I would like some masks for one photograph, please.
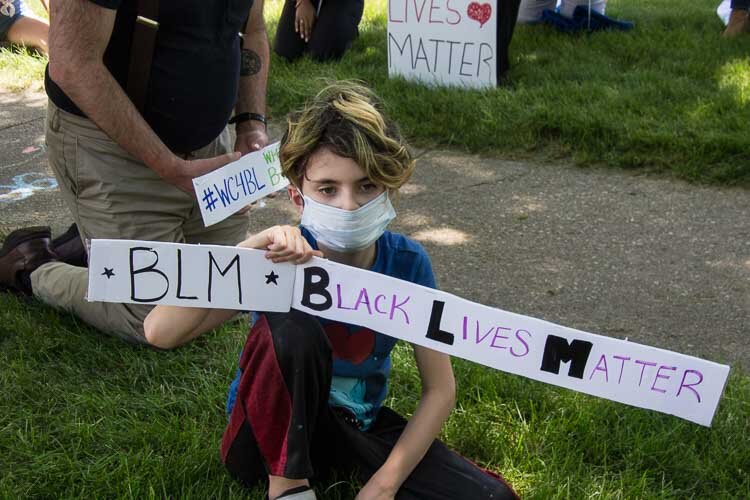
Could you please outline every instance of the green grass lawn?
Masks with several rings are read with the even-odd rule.
[[[278,121],[323,84],[319,78],[362,78],[385,98],[390,112],[414,143],[421,146],[447,146],[473,152],[519,158],[572,160],[581,165],[602,164],[625,168],[669,172],[683,179],[750,186],[750,137],[746,126],[750,121],[750,35],[727,41],[718,37],[722,27],[714,12],[718,0],[610,0],[607,14],[636,22],[636,28],[628,33],[617,32],[565,35],[543,26],[518,26],[511,47],[510,86],[484,91],[433,89],[387,76],[385,0],[368,1],[360,37],[340,63],[318,64],[308,59],[291,64],[274,57],[268,94],[271,113]],[[3,49],[0,53],[0,86],[14,90],[40,86],[43,60]],[[281,0],[266,1],[267,25],[272,36],[280,10]]]
[[[387,67],[385,1],[368,2],[362,36],[342,62],[322,65],[309,60],[293,64],[274,59],[269,91],[271,108],[278,117],[298,105],[318,86],[310,83],[316,77],[363,78],[383,96],[392,115],[410,138],[420,145],[452,146],[474,152],[525,157],[570,158],[581,164],[602,163],[613,166],[671,172],[684,179],[747,184],[750,179],[750,137],[745,124],[750,123],[750,35],[730,42],[720,38],[721,23],[715,14],[716,0],[610,0],[607,14],[636,22],[634,31],[565,35],[544,26],[518,26],[511,47],[510,86],[484,91],[431,89],[401,80],[388,80]]]
[[[160,353],[133,347],[103,336],[76,322],[72,316],[55,312],[37,303],[25,304],[6,294],[0,296],[0,498],[101,497],[235,498],[248,495],[226,475],[218,457],[219,442],[226,422],[223,405],[245,335],[241,324],[231,324],[175,352]],[[471,459],[505,474],[525,498],[750,498],[750,379],[734,370],[711,429],[675,418],[618,404],[494,371],[465,361],[454,360],[459,389],[458,406],[443,431],[443,439]],[[407,416],[414,410],[419,392],[418,376],[408,345],[395,350],[393,384],[387,404]],[[321,486],[322,498],[350,499],[357,487],[345,479]],[[263,498],[261,490],[250,493],[251,498]]]
[[[320,78],[362,77],[384,97],[391,112],[416,144],[448,146],[502,156],[573,159],[582,164],[603,163],[619,167],[663,171],[697,181],[745,184],[750,180],[747,125],[750,76],[750,36],[730,41],[719,40],[720,24],[713,13],[716,0],[611,0],[609,14],[637,22],[634,32],[566,36],[542,27],[519,26],[512,47],[512,86],[483,92],[428,88],[386,77],[384,0],[368,2],[360,39],[340,64],[318,64],[305,60],[290,65],[274,58],[269,93],[270,109],[277,120],[322,85]],[[236,322],[175,352],[157,353],[103,337],[68,315],[0,293],[0,498],[97,497],[245,498],[247,494],[226,475],[217,454],[225,421],[223,403],[246,331]],[[734,368],[712,428],[706,428],[672,417],[594,398],[456,360],[454,364],[459,385],[458,406],[442,433],[448,444],[481,464],[503,473],[525,498],[750,498],[750,378]],[[0,53],[0,87],[16,91],[39,86],[45,61],[27,53],[2,49]],[[413,411],[419,391],[417,373],[408,347],[400,346],[394,354],[394,376],[387,404],[407,416]],[[323,498],[350,499],[357,488],[344,478],[319,490]],[[280,3],[273,0],[267,11],[271,32]]]

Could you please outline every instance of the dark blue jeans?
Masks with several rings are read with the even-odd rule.
[[[734,10],[750,10],[750,0],[732,0],[731,3],[731,8]]]

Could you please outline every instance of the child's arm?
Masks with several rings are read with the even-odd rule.
[[[387,460],[365,485],[358,495],[356,500],[383,499],[392,499],[404,481],[419,463],[438,434],[455,405],[455,382],[449,355],[419,346],[414,346],[414,352],[422,383],[422,396],[414,414],[392,450]]]
[[[150,344],[161,349],[173,349],[215,328],[235,315],[237,311],[231,310],[183,307],[158,305],[149,313],[144,322],[144,334]],[[301,234],[298,228],[291,226],[275,226],[251,236],[237,245],[241,247],[267,250],[265,257],[276,263],[289,261],[301,264],[308,261],[312,256],[322,256],[321,252],[313,250]]]

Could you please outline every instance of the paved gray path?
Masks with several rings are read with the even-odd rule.
[[[423,151],[414,179],[404,189],[397,209],[400,215],[393,227],[422,242],[430,252],[441,288],[471,300],[581,329],[750,368],[750,190],[697,186],[678,181],[606,169],[582,169],[559,164],[541,165],[465,155],[449,151]],[[0,186],[1,233],[25,225],[47,223],[58,233],[70,223],[69,213],[55,189],[47,189],[50,175],[43,146],[45,97],[33,94],[0,94]],[[253,229],[290,221],[289,205],[281,197],[251,211]],[[24,182],[37,190],[22,192]]]

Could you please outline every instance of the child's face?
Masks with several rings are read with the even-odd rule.
[[[354,160],[336,155],[326,148],[322,148],[315,152],[310,158],[307,165],[305,174],[302,180],[301,190],[303,194],[318,202],[345,210],[354,210],[364,205],[384,192],[385,188],[372,182],[367,176],[363,168],[357,164]],[[289,196],[300,213],[302,213],[304,201],[294,186],[289,185],[288,190]]]

